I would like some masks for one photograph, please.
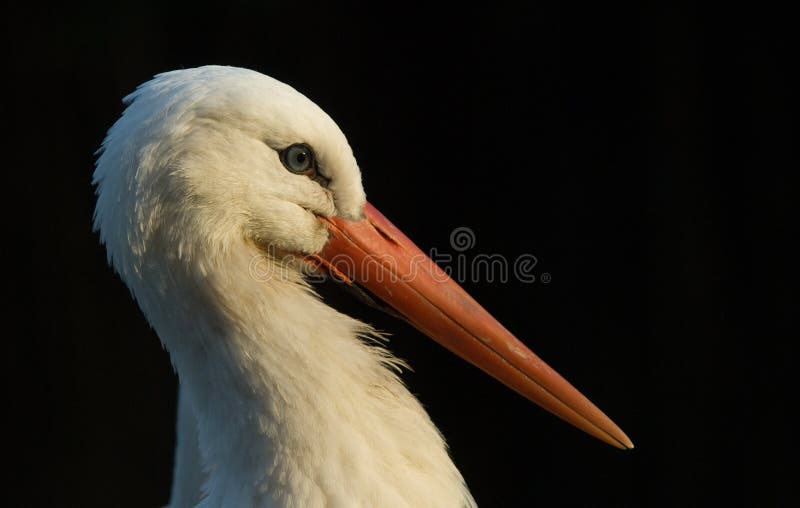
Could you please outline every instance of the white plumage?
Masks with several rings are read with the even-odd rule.
[[[301,264],[283,263],[275,252],[314,253],[324,246],[329,233],[317,215],[358,219],[365,201],[360,172],[347,141],[333,121],[312,102],[288,86],[256,72],[236,68],[211,66],[161,74],[125,99],[128,109],[107,134],[94,176],[98,197],[94,221],[115,270],[120,274],[169,353],[181,383],[179,434],[172,506],[232,507],[462,507],[475,505],[434,424],[395,374],[399,363],[376,344],[373,329],[323,304],[303,280]],[[328,188],[284,169],[278,151],[294,143],[304,143],[314,148],[322,175],[330,181]],[[283,274],[265,281],[251,274],[254,258]]]
[[[169,352],[181,383],[172,507],[232,508],[259,507],[469,507],[475,504],[436,427],[396,375],[402,363],[381,348],[378,335],[370,327],[323,304],[303,278],[310,266],[339,278],[366,297],[390,307],[431,338],[545,409],[619,449],[633,448],[632,442],[610,419],[500,324],[372,205],[366,202],[360,171],[343,134],[323,111],[290,87],[254,71],[212,66],[161,74],[125,99],[129,106],[105,138],[94,176],[98,197],[94,223],[114,265]]]

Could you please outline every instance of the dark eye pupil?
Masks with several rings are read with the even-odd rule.
[[[306,153],[302,152],[298,152],[296,156],[296,162],[303,164],[307,160],[307,156]]]

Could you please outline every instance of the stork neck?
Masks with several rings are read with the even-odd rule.
[[[170,352],[198,420],[199,440],[208,475],[206,506],[324,506],[341,499],[348,506],[431,506],[469,506],[471,498],[445,449],[445,443],[425,412],[392,371],[397,362],[381,349],[363,342],[371,335],[371,328],[327,306],[308,288],[296,272],[284,272],[286,276],[262,280],[252,274],[252,252],[250,259],[233,257],[209,271],[199,280],[193,274],[175,289],[191,302],[186,308],[181,329],[157,329]]]

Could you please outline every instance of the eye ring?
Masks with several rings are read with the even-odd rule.
[[[289,146],[280,152],[280,157],[281,161],[288,171],[295,174],[304,175],[313,178],[316,176],[316,162],[314,152],[308,145],[302,143],[298,143]]]

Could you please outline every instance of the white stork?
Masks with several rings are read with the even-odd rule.
[[[93,223],[107,249],[109,262],[123,279],[169,353],[181,383],[175,475],[171,503],[172,507],[467,507],[475,504],[436,427],[396,374],[401,363],[381,348],[374,329],[325,305],[304,279],[312,269],[333,275],[396,312],[437,342],[558,416],[618,448],[632,448],[632,442],[610,419],[509,333],[366,200],[359,168],[343,133],[321,109],[291,87],[257,72],[233,67],[209,66],[160,74],[124,99],[128,107],[106,136],[93,177],[98,197]]]

